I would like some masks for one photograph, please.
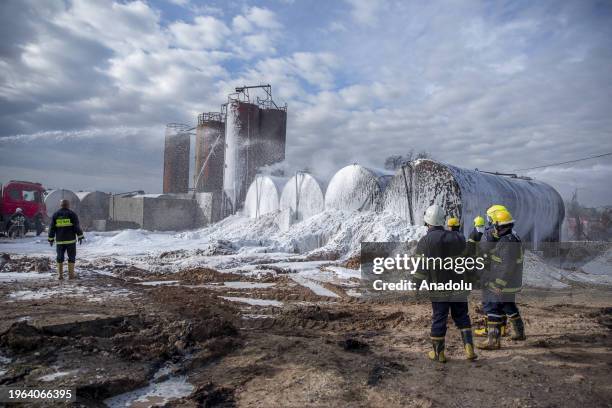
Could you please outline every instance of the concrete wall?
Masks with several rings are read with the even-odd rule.
[[[219,221],[224,217],[223,213],[222,192],[199,192],[201,193],[175,194],[172,197],[185,200],[195,200],[196,205],[195,216],[195,227],[201,227]]]
[[[128,222],[137,223],[141,228],[143,224],[144,198],[142,197],[138,198],[132,197],[111,196],[109,200],[109,219],[113,221]]]
[[[194,200],[188,200],[177,198],[145,198],[144,197],[143,221],[142,228],[147,230],[170,231],[176,231],[196,228],[196,214],[197,202]]]
[[[158,197],[152,196],[124,197],[111,196],[109,200],[109,219],[116,223],[125,223],[136,224],[141,228],[149,230],[166,231],[177,231],[198,228],[220,220],[222,216],[222,193],[199,193],[189,194],[178,194],[166,195]]]

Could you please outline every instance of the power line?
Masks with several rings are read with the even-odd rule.
[[[588,160],[603,157],[612,155],[612,151],[608,153],[601,154],[599,155],[591,156],[573,160],[562,162],[548,164],[534,167],[519,169],[511,170],[514,172],[531,170],[555,166],[572,163]]]

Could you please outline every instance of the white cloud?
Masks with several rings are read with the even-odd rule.
[[[245,17],[248,21],[261,28],[273,30],[279,29],[283,26],[278,22],[276,14],[270,10],[264,8],[256,7],[251,7],[246,14]]]
[[[221,48],[230,32],[229,28],[221,21],[211,16],[197,16],[194,20],[194,24],[188,24],[184,22],[175,22],[170,25],[169,29],[174,38],[174,44],[182,48],[193,49],[206,49]]]
[[[167,22],[153,4],[141,1],[108,3],[77,0],[73,2],[4,2],[0,22],[0,34],[7,39],[0,49],[0,134],[21,136],[3,140],[2,150],[10,151],[0,169],[3,174],[60,174],[53,163],[27,164],[25,146],[45,140],[44,153],[52,156],[57,135],[69,135],[80,153],[71,159],[83,165],[108,156],[125,174],[130,164],[117,162],[133,156],[135,172],[144,174],[142,185],[160,186],[162,125],[172,121],[193,123],[198,111],[215,110],[237,84],[272,83],[276,100],[288,103],[288,160],[294,168],[312,167],[324,178],[345,164],[357,161],[379,167],[387,155],[427,149],[438,159],[469,168],[509,170],[589,155],[598,150],[612,150],[611,94],[609,90],[611,53],[608,44],[612,31],[588,1],[562,3],[548,1],[491,9],[478,2],[423,2],[357,1],[330,4],[329,18],[311,19],[283,12],[285,4],[272,11],[259,7],[225,5],[222,11],[195,9],[195,2],[183,3],[183,9],[195,13],[181,20]],[[565,194],[581,186],[589,204],[612,203],[612,193],[600,186],[612,176],[608,158],[593,162],[528,173],[551,183]],[[80,186],[92,179],[93,170],[70,178]],[[70,156],[59,152],[57,156],[70,162]],[[114,149],[122,152],[116,159]]]
[[[352,8],[351,14],[354,20],[360,24],[373,25],[377,22],[378,18],[378,13],[382,7],[386,6],[386,0],[345,0],[350,4]]]

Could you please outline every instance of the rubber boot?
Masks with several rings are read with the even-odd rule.
[[[502,337],[506,337],[509,335],[508,324],[508,318],[509,317],[505,316],[502,318],[502,322],[500,326],[500,336]]]
[[[433,350],[428,353],[428,357],[433,361],[444,363],[447,361],[445,355],[445,341],[444,337],[431,337],[432,342]]]
[[[483,328],[479,328],[474,330],[473,334],[477,337],[487,337],[487,325],[488,321],[486,317],[485,316],[484,326]]]
[[[485,350],[495,350],[500,348],[500,322],[489,322],[487,328],[487,339],[481,342],[476,344],[477,348]]]
[[[477,329],[474,330],[474,336],[479,337],[487,337],[487,321],[485,318],[485,327]],[[507,337],[509,334],[509,330],[508,332],[506,321],[504,321],[500,326],[500,335],[503,337]]]
[[[524,328],[524,324],[522,318],[519,316],[515,316],[517,317],[510,318],[510,324],[512,328],[513,333],[511,337],[512,340],[522,341],[527,339],[526,338]]]
[[[471,328],[461,329],[461,334],[464,346],[465,353],[467,360],[473,360],[477,358],[477,356],[474,352],[474,348],[472,330]]]
[[[75,264],[70,262],[68,264],[68,271],[69,279],[71,280],[76,279],[75,268]]]
[[[59,277],[59,280],[63,280],[64,278],[63,271],[64,267],[63,269],[64,264],[62,262],[58,262],[57,265],[57,269]]]

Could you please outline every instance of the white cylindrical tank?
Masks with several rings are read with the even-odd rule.
[[[283,188],[280,200],[280,211],[288,211],[291,215],[293,222],[299,222],[324,211],[325,207],[324,193],[321,184],[310,174],[303,172],[298,172],[296,175],[289,179]]]
[[[98,191],[94,191],[92,192],[77,192],[76,194],[80,200],[80,210],[78,214],[82,225],[86,228],[90,227],[93,220],[105,220],[109,218],[109,200],[110,194]]]
[[[382,172],[370,169],[357,164],[353,164],[340,169],[332,178],[327,188],[325,195],[325,209],[331,209],[353,211],[376,210],[378,206],[381,196],[389,179],[389,175]]]
[[[244,213],[252,218],[257,218],[263,215],[275,212],[279,210],[279,202],[282,189],[288,179],[265,175],[257,175],[249,187],[246,195],[244,207]]]
[[[47,214],[50,218],[60,207],[60,201],[64,199],[69,200],[70,204],[70,208],[78,214],[80,210],[80,199],[73,191],[64,189],[56,189],[48,192],[45,197],[45,205],[47,210]]]
[[[516,221],[514,228],[525,242],[559,241],[560,229],[564,216],[564,203],[557,191],[546,183],[528,179],[490,174],[472,170],[464,169],[425,159],[413,162],[404,168],[398,170],[386,189],[383,202],[384,210],[403,217],[414,225],[422,225],[424,211],[429,205],[437,204],[443,207],[448,217],[458,217],[462,220],[464,234],[469,234],[475,216],[485,216],[486,211],[491,205],[499,204],[507,207]]]

